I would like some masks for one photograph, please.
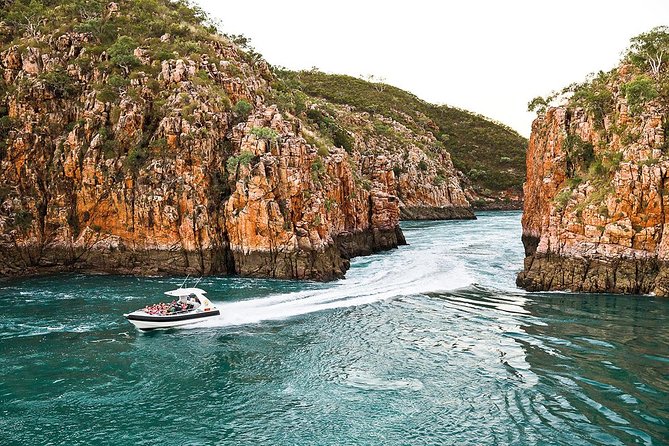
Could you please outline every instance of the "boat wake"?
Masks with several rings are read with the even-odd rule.
[[[333,283],[323,284],[320,288],[303,291],[272,295],[266,297],[232,302],[213,302],[221,310],[221,315],[185,328],[220,327],[259,323],[268,320],[280,320],[319,311],[363,305],[408,295],[432,293],[457,289],[471,285],[473,281],[465,269],[456,265],[444,272],[443,258],[430,259],[420,255],[420,263],[413,252],[401,248],[391,254],[381,254],[356,261],[345,279]]]

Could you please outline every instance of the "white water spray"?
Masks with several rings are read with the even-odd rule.
[[[217,302],[221,315],[189,327],[216,327],[252,324],[267,320],[279,320],[318,311],[369,304],[380,301],[413,294],[428,293],[457,289],[470,285],[473,281],[463,266],[455,264],[445,268],[446,259],[438,252],[424,251],[411,247],[404,247],[389,254],[382,254],[360,259],[366,265],[354,266],[348,273],[347,278],[327,285],[320,289],[294,292],[228,303]]]

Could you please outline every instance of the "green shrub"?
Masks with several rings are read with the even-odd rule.
[[[107,85],[112,88],[117,90],[121,88],[123,88],[129,85],[130,81],[127,79],[123,77],[116,74],[112,74],[107,80]]]
[[[201,69],[196,72],[194,77],[192,78],[192,82],[196,85],[204,87],[212,88],[216,85],[213,78],[210,76],[209,71],[204,69]]]
[[[329,149],[325,146],[318,146],[317,152],[319,156],[324,157],[329,156],[330,154]]]
[[[572,194],[572,189],[566,188],[556,195],[554,201],[556,205],[556,209],[561,212],[565,209],[568,202]]]
[[[325,172],[325,167],[320,157],[316,157],[312,163],[311,166],[311,171],[316,174],[320,176],[321,175]]]
[[[80,91],[79,90],[78,83],[71,77],[67,73],[64,69],[60,68],[55,70],[42,73],[39,78],[49,90],[53,92],[55,97],[60,98],[67,98],[73,96]]]
[[[111,63],[121,68],[128,74],[131,68],[138,66],[141,62],[134,55],[134,50],[138,47],[138,43],[132,38],[128,36],[120,36],[107,50]]]
[[[427,163],[423,160],[420,160],[418,164],[418,168],[422,171],[427,171],[428,167]]]
[[[622,160],[623,154],[622,152],[605,152],[595,158],[591,164],[588,171],[589,178],[596,181],[607,178],[617,170]]]
[[[226,162],[226,167],[227,171],[231,174],[235,174],[239,165],[249,166],[255,156],[252,152],[248,151],[242,151],[239,155],[230,157]]]
[[[317,125],[320,132],[333,142],[333,145],[344,149],[348,153],[352,152],[354,144],[354,139],[349,133],[330,116],[315,108],[313,108],[308,110],[306,114],[308,119]]]
[[[112,159],[117,157],[118,153],[119,145],[117,141],[112,139],[108,139],[103,142],[101,148],[101,153],[105,159]]]
[[[375,132],[381,135],[385,136],[389,136],[392,132],[392,128],[388,125],[382,122],[375,122],[374,124],[374,128]]]
[[[292,90],[287,90],[287,86],[279,84],[271,93],[269,99],[275,103],[281,112],[287,112],[298,115],[306,110],[306,95],[300,91]],[[273,87],[277,84],[274,82]]]
[[[479,169],[474,168],[469,171],[467,175],[470,179],[474,180],[478,180],[482,178],[485,178],[487,174],[487,171],[480,169]]]
[[[586,142],[576,134],[568,133],[565,139],[564,145],[566,153],[567,173],[567,178],[572,178],[578,170],[583,171],[587,171],[595,158],[594,153],[594,147],[592,143]]]
[[[347,131],[337,125],[332,131],[332,136],[333,142],[335,146],[343,148],[347,153],[351,154],[353,149],[354,143],[354,139]]]
[[[575,86],[571,100],[572,104],[582,107],[594,117],[594,128],[601,130],[604,126],[604,117],[613,111],[613,96],[607,84],[613,74],[600,71],[598,75],[590,82]]]
[[[253,135],[260,139],[266,140],[271,142],[275,142],[279,136],[276,131],[270,128],[266,127],[253,127],[250,132]]]
[[[235,115],[239,118],[244,120],[247,119],[253,109],[251,104],[247,101],[242,99],[242,100],[237,101],[234,107],[233,111]]]
[[[316,183],[320,183],[322,178],[325,173],[325,165],[320,157],[316,157],[312,162],[311,166],[311,170],[312,180]]]
[[[0,117],[0,139],[4,139],[8,136],[10,131],[17,125],[17,122],[9,116],[5,114],[5,116]]]
[[[159,138],[150,142],[149,147],[152,151],[156,153],[161,155],[165,155],[167,151],[168,148],[168,144],[166,138]]]
[[[139,170],[143,164],[148,158],[148,153],[145,147],[141,146],[137,146],[130,150],[127,155],[126,160],[126,167],[133,171]]]
[[[531,100],[528,104],[527,109],[530,112],[535,112],[540,115],[545,113],[548,106],[549,101],[541,96],[537,96]]]
[[[636,77],[631,81],[622,85],[622,91],[626,98],[629,108],[631,114],[637,114],[641,112],[646,103],[658,97],[659,94],[652,79],[647,76],[642,75]]]
[[[183,106],[181,109],[182,118],[191,123],[195,123],[195,112],[198,108],[198,104],[196,102],[192,102]]]
[[[184,56],[191,56],[195,53],[201,53],[202,48],[199,42],[189,40],[185,41],[177,42],[176,48],[179,53]]]
[[[152,53],[152,57],[157,60],[162,62],[162,61],[174,59],[175,55],[173,51],[171,51],[164,49],[158,49]]]
[[[119,97],[118,92],[113,88],[105,84],[96,94],[96,98],[101,102],[106,103],[112,103],[117,101]]]
[[[597,159],[593,162],[592,162],[589,168],[588,173],[590,177],[598,177],[606,175],[608,172],[601,159]]]

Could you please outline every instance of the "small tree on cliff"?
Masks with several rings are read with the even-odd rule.
[[[669,27],[665,26],[658,26],[645,33],[643,33],[631,39],[631,44],[627,54],[628,59],[637,66],[643,67],[648,66],[653,76],[657,79],[659,79],[663,69],[669,60]]]
[[[253,109],[252,105],[248,101],[241,99],[235,105],[233,111],[236,117],[241,120],[246,120],[250,114]]]
[[[531,100],[528,104],[527,110],[530,112],[535,112],[540,115],[542,115],[545,113],[548,106],[548,99],[538,96]]]
[[[47,21],[47,10],[43,3],[39,1],[33,0],[29,2],[23,1],[17,1],[11,2],[7,5],[2,6],[7,9],[5,19],[13,28],[23,31],[32,37],[38,36],[41,29]]]
[[[622,85],[621,89],[625,95],[631,114],[639,114],[642,110],[642,106],[651,100],[655,99],[659,94],[652,79],[644,75],[636,77],[628,83]]]
[[[140,64],[139,60],[134,55],[134,51],[139,45],[131,37],[125,36],[120,36],[113,45],[111,45],[107,51],[110,57],[110,61],[114,64],[123,69],[124,73],[128,76],[130,69]]]

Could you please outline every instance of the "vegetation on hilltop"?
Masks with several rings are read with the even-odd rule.
[[[7,44],[20,37],[32,38],[39,42],[39,36],[50,34],[63,34],[67,32],[91,32],[103,51],[121,37],[132,37],[139,45],[151,43],[155,51],[181,50],[182,54],[196,52],[202,37],[210,37],[217,29],[200,7],[194,6],[183,0],[173,1],[147,0],[121,0],[117,2],[119,8],[123,8],[124,14],[108,9],[110,2],[103,0],[12,0],[4,3],[3,9],[4,15],[2,19],[6,28],[3,33],[3,43]],[[166,42],[160,42],[160,36],[166,33],[174,37],[173,48]]]
[[[89,34],[90,39],[84,42],[86,53],[76,57],[75,63],[81,68],[90,69],[93,61],[95,67],[119,76],[110,79],[108,90],[126,86],[122,78],[131,78],[133,71],[142,71],[154,76],[159,72],[162,61],[184,58],[199,62],[205,59],[217,66],[220,62],[220,54],[211,43],[217,42],[226,45],[235,44],[246,62],[253,64],[261,58],[248,44],[248,40],[242,37],[219,34],[216,23],[200,8],[185,0],[120,0],[114,3],[104,0],[11,0],[3,3],[0,18],[0,52],[14,45],[18,45],[22,52],[30,47],[50,52],[56,44],[55,38],[72,32]],[[148,65],[141,63],[134,49],[140,49],[152,63]],[[243,72],[237,67],[231,67],[235,75],[243,77]],[[200,82],[208,82],[206,73],[198,73]],[[62,83],[68,80],[61,77]]]
[[[663,157],[669,154],[669,118],[660,111],[669,105],[669,27],[660,26],[632,38],[619,67],[606,72],[602,71],[590,75],[585,82],[572,84],[546,97],[535,97],[528,105],[528,110],[544,115],[548,107],[560,98],[569,110],[569,115],[580,108],[587,114],[598,137],[592,141],[584,141],[573,128],[567,127],[565,135],[566,167],[566,183],[561,193],[556,196],[556,202],[559,209],[564,207],[579,184],[587,182],[597,187],[598,193],[581,203],[581,207],[594,202],[601,203],[613,189],[611,180],[623,160],[623,152],[612,150],[610,145],[614,142],[626,147],[641,142],[644,135],[638,130],[643,120],[653,115],[662,115],[661,123],[664,134],[664,144],[659,148]],[[646,165],[657,164],[661,158],[650,157],[642,162]],[[623,112],[628,116],[621,119]],[[621,101],[627,107],[620,107]]]
[[[632,38],[621,62],[631,73],[632,79],[619,87],[625,97],[631,116],[637,115],[642,111],[645,104],[656,99],[665,102],[669,100],[669,26],[660,26]],[[543,115],[548,107],[562,99],[570,107],[581,107],[593,117],[595,126],[605,135],[604,116],[613,113],[614,99],[613,87],[621,78],[620,70],[616,68],[606,72],[602,71],[589,75],[585,82],[572,84],[545,97],[537,97],[528,102],[528,110]]]
[[[278,77],[289,87],[311,97],[319,97],[336,104],[351,106],[356,110],[389,117],[417,132],[429,131],[437,139],[436,146],[429,148],[434,151],[447,151],[451,154],[454,165],[471,180],[477,192],[495,192],[511,189],[521,191],[525,173],[524,163],[527,140],[508,127],[467,111],[444,105],[435,105],[424,101],[412,94],[391,85],[376,83],[345,75],[331,75],[316,70],[295,72],[277,69]],[[290,103],[299,109],[303,107],[304,97],[293,94]]]
[[[7,101],[11,96],[26,98],[43,89],[56,101],[68,101],[68,105],[78,104],[81,108],[91,92],[99,102],[110,108],[109,118],[100,130],[105,160],[127,155],[126,165],[134,171],[154,155],[164,154],[164,141],[154,139],[154,135],[162,119],[175,113],[201,128],[204,124],[199,102],[205,102],[210,113],[229,111],[234,107],[220,79],[234,77],[239,84],[256,75],[270,79],[272,75],[266,65],[242,37],[219,34],[215,23],[198,7],[185,0],[119,0],[113,3],[106,0],[10,0],[2,3],[0,9],[0,54],[19,53],[21,59],[35,61],[30,73],[22,72],[11,82],[0,81],[0,156],[4,153],[8,135],[19,129],[21,123],[8,117]],[[121,143],[114,128],[118,124],[126,99],[147,112],[141,124],[142,140]],[[179,58],[197,69],[194,75],[189,75],[192,84],[165,88],[160,77],[164,62],[175,63]],[[58,123],[49,123],[47,117],[33,124],[35,133],[64,134],[84,124],[82,117],[67,116]],[[245,119],[253,108],[249,102],[241,100],[232,110],[236,118]],[[76,49],[64,54],[62,48],[70,48],[70,39],[76,39]],[[261,63],[264,69],[256,69]]]

